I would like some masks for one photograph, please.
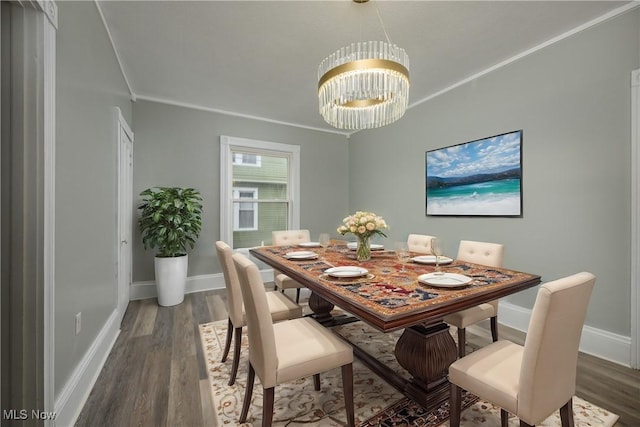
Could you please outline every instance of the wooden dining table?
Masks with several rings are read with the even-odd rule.
[[[313,315],[319,322],[329,326],[338,323],[331,313],[335,306],[383,332],[404,330],[395,346],[394,353],[398,362],[412,377],[407,379],[353,342],[354,354],[371,369],[399,390],[429,410],[434,409],[448,398],[449,386],[447,379],[448,367],[457,357],[456,343],[449,332],[449,326],[442,321],[446,315],[509,295],[540,284],[540,276],[508,269],[490,267],[454,260],[440,266],[440,272],[459,274],[471,279],[464,285],[443,288],[426,284],[418,280],[422,275],[435,272],[436,266],[429,263],[399,263],[393,250],[373,250],[371,260],[360,262],[356,260],[355,251],[349,248],[346,241],[332,240],[328,248],[292,246],[267,246],[250,249],[253,256],[304,285],[312,291],[309,302]],[[335,277],[325,272],[332,267],[349,267],[365,268],[367,273],[354,277]],[[301,251],[314,252],[307,258],[290,257],[291,253]],[[412,253],[412,257],[425,254]]]

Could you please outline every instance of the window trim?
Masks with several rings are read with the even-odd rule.
[[[289,201],[288,224],[288,229],[300,229],[300,146],[295,145],[220,135],[220,239],[233,247],[233,199],[233,182],[232,177],[233,151],[250,151],[257,154],[285,156],[289,158],[289,174],[288,197]]]

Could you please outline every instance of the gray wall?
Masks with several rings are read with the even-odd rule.
[[[370,209],[386,218],[391,227],[388,240],[403,239],[411,232],[442,236],[448,253],[455,255],[459,239],[501,242],[506,245],[505,267],[541,274],[545,282],[583,270],[592,271],[598,278],[586,321],[589,325],[626,336],[630,335],[630,73],[640,66],[639,13],[637,9],[560,42],[413,108],[397,123],[377,130],[358,132],[349,141],[349,186],[350,209]],[[522,218],[466,218],[425,216],[425,151],[518,129],[524,129],[523,156],[523,178],[524,214]],[[532,289],[507,298],[513,304],[532,308],[536,290]],[[414,76],[415,80],[429,76]]]
[[[127,88],[94,2],[59,2],[59,29],[57,34],[56,177],[55,332],[55,391],[57,395],[104,325],[108,317],[116,307],[116,261],[117,151],[114,107],[119,107],[127,121],[132,124],[132,109]],[[75,336],[75,315],[82,311],[82,332]]]
[[[347,213],[348,197],[348,146],[344,136],[186,108],[138,100],[134,105],[135,134],[134,151],[134,206],[140,206],[140,192],[151,186],[189,186],[199,190],[203,197],[203,228],[196,247],[189,254],[189,276],[222,273],[215,252],[214,241],[219,240],[220,202],[220,135],[253,139],[301,146],[301,198],[300,227],[309,229],[314,237],[321,232],[330,232],[337,237],[335,230]],[[143,249],[137,225],[134,229],[133,262],[133,281],[154,280],[153,253]]]

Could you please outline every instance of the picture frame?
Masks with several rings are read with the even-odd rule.
[[[446,147],[430,150],[425,153],[426,186],[425,190],[426,216],[518,217],[522,217],[523,198],[522,193],[522,153],[523,129],[505,133]]]

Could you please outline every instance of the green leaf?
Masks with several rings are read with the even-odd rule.
[[[174,256],[185,253],[186,246],[193,248],[201,230],[202,198],[199,192],[191,188],[167,187],[153,187],[140,192],[143,200],[139,207],[140,215],[138,222],[142,238],[143,246],[147,249],[157,249],[158,256]]]

